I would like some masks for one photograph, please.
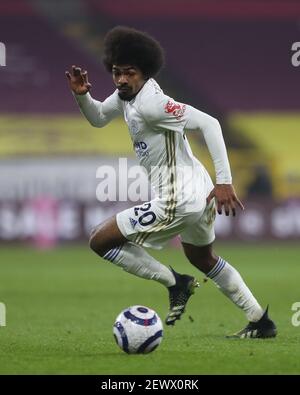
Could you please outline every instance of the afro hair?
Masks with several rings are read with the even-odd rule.
[[[133,65],[140,69],[145,78],[150,78],[156,75],[160,71],[164,64],[164,52],[160,44],[156,40],[146,33],[124,26],[117,26],[107,33],[104,39],[104,49],[103,62],[106,69],[111,73],[113,65]]]

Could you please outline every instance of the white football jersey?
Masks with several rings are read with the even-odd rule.
[[[83,113],[93,126],[103,127],[114,118],[122,114],[128,126],[134,149],[141,165],[146,169],[152,187],[157,197],[168,202],[173,201],[178,208],[192,202],[202,207],[205,203],[208,192],[212,187],[212,182],[205,168],[193,154],[184,130],[201,130],[204,136],[215,165],[218,183],[231,183],[231,177],[229,164],[220,126],[216,119],[190,106],[176,101],[164,94],[161,88],[154,79],[149,79],[135,97],[130,101],[124,101],[119,98],[117,90],[102,103],[91,98],[89,93],[83,96],[75,96]]]

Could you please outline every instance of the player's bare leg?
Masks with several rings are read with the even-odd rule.
[[[159,282],[167,287],[172,287],[175,283],[175,278],[173,272],[168,268],[156,260],[151,256],[141,247],[127,240],[120,231],[118,227],[116,217],[112,217],[96,227],[92,232],[90,239],[90,246],[92,250],[98,254],[98,255],[120,267],[124,270],[141,278],[154,280]]]
[[[91,234],[89,243],[92,250],[102,257],[110,250],[117,247],[121,246],[128,241],[123,235],[118,228],[115,216],[113,216],[99,225],[93,229]]]
[[[177,273],[172,268],[170,269],[156,260],[151,256],[141,247],[127,240],[120,231],[118,227],[116,217],[114,216],[101,224],[94,229],[91,235],[90,242],[90,248],[100,256],[116,265],[121,267],[128,272],[142,278],[155,280],[167,287],[169,293],[170,309],[166,319],[166,325],[174,325],[175,321],[180,319],[185,310],[186,305],[190,297],[194,292],[195,287],[200,286],[195,278],[191,276]]]
[[[191,244],[181,242],[186,256],[192,264],[205,274],[209,273],[215,266],[218,260],[218,256],[215,255],[213,251],[213,245],[212,243],[208,245],[199,247],[200,246],[195,246]]]
[[[268,308],[264,312],[259,304],[249,289],[236,269],[220,257],[214,253],[212,244],[204,246],[196,246],[182,242],[185,254],[191,263],[205,274],[209,278],[211,278],[216,285],[233,303],[244,311],[249,322],[247,326],[231,337],[246,338],[246,337],[257,338],[275,337],[277,333],[275,324],[268,318]]]

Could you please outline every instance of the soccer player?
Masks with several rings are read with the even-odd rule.
[[[102,128],[114,118],[123,115],[128,126],[133,145],[140,163],[148,173],[150,182],[156,194],[153,200],[125,210],[103,222],[93,230],[90,240],[90,246],[98,255],[131,273],[142,278],[155,280],[167,287],[169,294],[169,312],[165,321],[167,325],[174,325],[184,312],[187,302],[199,284],[194,277],[184,274],[180,274],[160,263],[147,253],[143,247],[160,248],[176,235],[180,235],[184,252],[189,261],[215,283],[218,288],[237,306],[243,310],[249,322],[246,327],[232,336],[239,338],[264,338],[276,336],[276,326],[268,316],[268,308],[264,311],[248,288],[237,270],[213,251],[215,206],[219,214],[235,215],[237,207],[244,209],[234,190],[229,163],[220,125],[216,119],[190,106],[176,101],[165,94],[153,78],[160,70],[164,63],[164,53],[159,43],[149,35],[131,28],[119,26],[108,32],[104,41],[104,54],[103,61],[107,71],[111,73],[116,89],[112,95],[102,102],[93,99],[89,92],[91,85],[88,80],[88,73],[79,67],[73,66],[71,71],[66,72],[70,87],[81,110],[91,125]],[[187,131],[202,132],[214,164],[216,175],[216,185],[214,186],[205,168],[193,155],[186,135]]]

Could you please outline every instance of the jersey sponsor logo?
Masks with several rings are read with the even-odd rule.
[[[147,144],[145,142],[141,141],[139,142],[134,142],[134,148],[136,149],[143,150],[147,149]]]
[[[176,117],[176,119],[180,120],[184,114],[184,113],[186,109],[186,105],[180,104],[175,102],[171,100],[170,99],[164,107],[165,113],[172,114]]]
[[[138,158],[142,157],[147,156],[149,155],[148,146],[145,142],[141,141],[137,141],[139,142],[134,142],[134,147],[136,154]]]

